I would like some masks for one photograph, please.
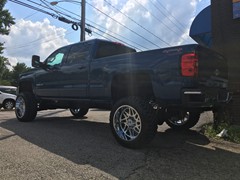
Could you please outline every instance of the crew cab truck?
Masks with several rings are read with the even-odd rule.
[[[37,114],[37,111],[50,109],[63,108],[69,109],[73,116],[80,118],[87,114],[89,108],[102,108],[111,110],[110,117],[110,126],[113,134],[117,141],[122,145],[129,148],[138,148],[143,146],[152,140],[157,131],[157,125],[161,125],[165,121],[171,128],[178,129],[188,129],[192,127],[197,123],[202,112],[216,109],[229,100],[229,94],[227,90],[227,62],[223,57],[207,48],[194,44],[153,50],[141,52],[137,52],[133,49],[121,44],[97,39],[87,41],[66,46],[55,51],[43,62],[40,61],[40,57],[35,55],[32,58],[32,65],[34,69],[20,76],[15,112],[18,120],[25,122],[34,120]]]

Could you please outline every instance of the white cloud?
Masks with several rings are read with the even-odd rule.
[[[58,28],[50,24],[50,21],[47,19],[42,20],[44,21],[38,22],[27,21],[25,20],[21,19],[17,20],[15,25],[11,27],[11,30],[9,36],[4,36],[0,37],[0,42],[5,42],[4,47],[5,45],[5,51],[4,55],[8,58],[11,64],[14,65],[18,62],[23,62],[30,66],[31,62],[31,56],[34,54],[40,55],[42,60],[46,58],[49,54],[58,48],[65,45],[69,44],[68,40],[65,38],[66,30],[62,28]]]
[[[196,15],[196,11],[198,4],[202,1],[196,0],[183,0],[175,1],[163,0],[159,1],[155,0],[129,0],[119,1],[115,0],[113,5],[121,11],[121,12],[113,8],[107,3],[103,0],[94,0],[93,3],[94,7],[103,11],[111,17],[107,17],[97,10],[95,10],[95,14],[94,19],[100,19],[96,21],[108,30],[104,36],[108,37],[107,33],[111,34],[110,32],[112,31],[133,41],[149,49],[153,49],[158,48],[155,46],[163,47],[184,44],[189,43],[193,43],[193,41],[188,35],[192,20]],[[161,39],[169,44],[169,45],[161,41]],[[111,2],[110,0],[106,1]],[[128,28],[132,30],[128,30]],[[132,32],[133,30],[135,34]],[[141,36],[145,38],[139,37]],[[119,23],[115,22],[118,21]],[[148,42],[151,41],[152,43]],[[142,47],[139,48],[143,49]]]
[[[91,15],[86,17],[96,23],[96,24],[92,24],[100,29],[104,29],[96,25],[98,24],[105,28],[105,33],[102,35],[108,39],[118,41],[108,35],[109,34],[125,41],[127,45],[131,44],[141,50],[152,49],[169,46],[160,40],[161,39],[166,42],[171,46],[185,44],[194,42],[188,35],[191,24],[197,12],[198,12],[209,4],[210,0],[203,1],[199,0],[146,0],[92,0],[89,7],[92,9]],[[67,31],[66,29],[52,25],[48,19],[45,19],[40,22],[34,22],[21,19],[16,21],[16,25],[11,27],[11,31],[9,36],[0,36],[0,42],[5,42],[5,54],[9,59],[13,66],[18,62],[23,62],[30,66],[31,56],[34,54],[40,55],[42,60],[56,49],[69,43],[65,36]],[[100,38],[94,31],[101,34],[101,32],[93,29],[92,37],[86,36],[86,39],[91,39],[95,37]],[[118,8],[121,12],[111,7],[107,2],[110,2],[114,7]],[[102,13],[104,13],[110,16],[108,17]],[[100,11],[94,9],[94,7],[100,10]],[[112,34],[111,32],[115,32],[117,34]],[[121,37],[116,35],[120,33]],[[116,21],[120,22],[121,24],[117,23]]]

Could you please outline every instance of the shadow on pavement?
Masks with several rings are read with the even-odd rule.
[[[1,123],[0,127],[4,128],[14,133],[27,141],[80,165],[88,164],[120,179],[210,179],[237,179],[239,176],[240,163],[240,158],[239,154],[234,153],[218,148],[207,148],[203,146],[210,143],[206,137],[194,131],[182,132],[177,132],[170,130],[166,130],[166,132],[158,132],[152,143],[146,146],[146,148],[139,150],[133,150],[124,148],[116,143],[110,131],[109,124],[103,123],[86,121],[81,119],[74,119],[71,117],[39,117],[31,123],[23,123],[19,122],[15,119],[8,120]]]

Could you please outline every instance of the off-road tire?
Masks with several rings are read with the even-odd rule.
[[[15,109],[15,113],[18,120],[22,122],[29,122],[34,120],[37,114],[37,103],[35,98],[33,94],[29,92],[22,92],[17,96]]]
[[[128,97],[120,100],[115,103],[111,111],[110,116],[110,127],[113,134],[118,143],[125,147],[130,148],[140,148],[144,146],[149,143],[154,137],[157,131],[157,121],[156,114],[152,107],[148,102],[138,97]],[[125,134],[131,134],[136,137],[131,138]]]

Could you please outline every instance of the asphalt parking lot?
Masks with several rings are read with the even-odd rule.
[[[212,120],[211,114],[202,114],[201,121],[193,130],[186,132],[175,132],[168,128],[165,124],[158,129],[158,132],[153,142],[148,145],[144,149],[136,150],[127,149],[117,144],[110,131],[108,121],[110,112],[102,110],[92,109],[83,119],[77,119],[73,118],[68,110],[55,110],[39,112],[35,121],[30,123],[22,123],[17,121],[13,111],[0,111],[0,179],[66,179],[142,179],[146,180],[151,179],[200,179],[239,180],[240,174],[240,145],[223,141],[210,140],[198,132],[200,126]]]

